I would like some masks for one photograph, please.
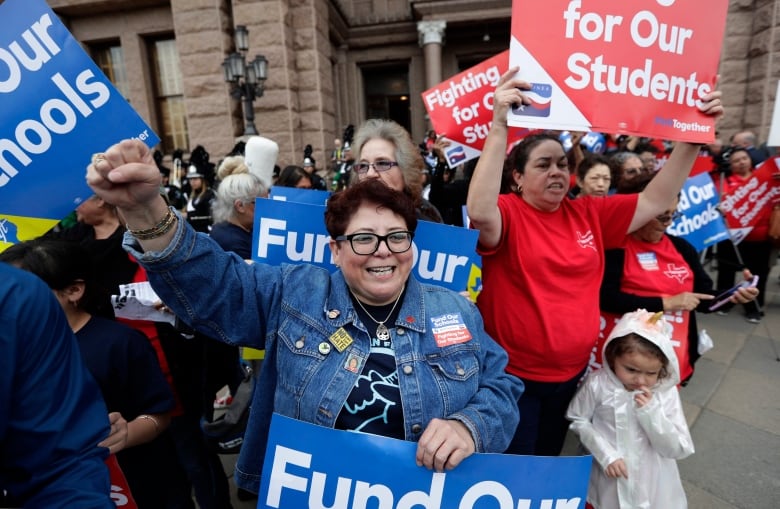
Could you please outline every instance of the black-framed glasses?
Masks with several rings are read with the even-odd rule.
[[[676,211],[673,213],[667,213],[656,216],[655,219],[662,223],[670,222],[674,222],[682,216],[682,212]]]
[[[389,232],[387,235],[379,235],[372,233],[364,232],[347,235],[338,236],[333,240],[340,241],[348,240],[354,253],[360,255],[372,255],[378,250],[380,242],[384,241],[390,252],[398,254],[408,251],[411,247],[414,233],[410,231],[402,231]]]
[[[373,167],[377,172],[384,172],[388,171],[399,164],[395,161],[380,160],[372,163],[364,162],[359,162],[354,165],[354,169],[358,174],[362,175],[368,172],[369,168]]]

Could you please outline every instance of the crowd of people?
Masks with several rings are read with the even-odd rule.
[[[594,507],[686,507],[675,461],[694,452],[677,391],[693,374],[699,339],[695,312],[706,312],[717,291],[733,286],[735,273],[746,279],[759,275],[759,287],[738,289],[729,302],[746,306],[748,320],[759,320],[770,255],[765,224],[735,249],[718,245],[718,282],[714,286],[692,245],[665,232],[676,212],[680,190],[702,148],[690,143],[665,144],[635,137],[607,137],[603,153],[593,153],[581,143],[582,133],[537,132],[507,146],[507,112],[514,104],[527,103],[530,86],[511,69],[499,80],[494,97],[493,121],[480,158],[453,170],[445,162],[446,139],[431,131],[419,145],[394,121],[373,119],[347,129],[335,142],[328,167],[318,171],[309,145],[299,165],[275,166],[272,180],[259,177],[242,145],[217,165],[200,146],[185,165],[182,154],[174,154],[174,167],[186,169],[181,181],[140,140],[125,140],[96,155],[87,169],[87,182],[96,194],[77,208],[77,224],[13,246],[0,255],[8,281],[31,279],[5,264],[39,275],[60,305],[49,317],[61,325],[50,338],[74,360],[62,376],[79,382],[70,409],[89,407],[90,427],[79,427],[79,455],[68,460],[93,467],[115,453],[139,508],[194,507],[192,492],[200,509],[231,507],[226,475],[218,456],[202,435],[201,420],[212,421],[216,392],[226,385],[234,394],[245,375],[242,347],[263,352],[234,479],[243,497],[257,496],[272,412],[327,427],[364,432],[416,442],[415,464],[438,472],[453,469],[476,452],[558,456],[570,429],[594,458],[588,500]],[[256,199],[267,197],[272,185],[331,191],[324,215],[335,272],[305,264],[274,266],[250,262]],[[482,289],[475,304],[457,292],[420,282],[412,273],[415,230],[420,220],[475,228],[482,262]],[[175,324],[137,320],[116,321],[111,296],[130,282],[149,283],[160,298],[159,309],[175,317]],[[709,145],[714,173],[725,171],[726,187],[750,175],[762,155],[750,133],[737,133],[728,152],[718,144]],[[48,483],[74,489],[67,475],[31,461],[8,468],[52,470],[25,483],[0,475],[0,491],[10,503],[23,504]],[[463,332],[456,341],[443,342],[430,327],[431,319],[455,315]],[[674,263],[686,276],[670,281],[643,262],[651,254],[656,265]],[[722,112],[719,91],[702,97],[701,112],[718,118]],[[104,507],[100,491],[108,481],[96,475],[84,495],[99,501],[82,507]],[[611,332],[600,330],[601,314],[613,313]],[[384,380],[380,398],[366,374]],[[679,318],[672,327],[661,315],[665,312]],[[30,416],[1,418],[22,425]],[[16,340],[1,331],[2,343]],[[598,364],[589,365],[595,349]]]

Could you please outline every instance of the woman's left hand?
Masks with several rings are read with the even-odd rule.
[[[433,419],[423,433],[418,443],[416,458],[417,465],[440,472],[453,469],[464,459],[475,452],[475,444],[470,432],[463,423],[455,420],[439,419]]]

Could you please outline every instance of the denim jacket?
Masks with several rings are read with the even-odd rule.
[[[270,420],[273,412],[311,423],[332,428],[359,375],[343,367],[353,354],[364,361],[370,353],[369,335],[353,307],[343,274],[308,265],[284,265],[276,267],[258,263],[249,264],[233,253],[226,253],[214,242],[179,219],[174,239],[164,251],[143,253],[131,235],[125,236],[125,248],[144,266],[154,289],[175,314],[200,332],[230,344],[266,349],[265,360],[254,392],[249,423],[235,471],[238,486],[257,493]],[[507,356],[504,350],[486,334],[478,309],[461,295],[440,287],[422,284],[410,276],[398,318],[391,331],[399,377],[406,440],[417,441],[432,418],[457,419],[470,430],[478,452],[503,453],[512,437],[519,420],[517,401],[523,389],[522,381],[506,373]],[[472,337],[469,341],[439,347],[429,319],[457,313]],[[329,341],[336,332],[348,334],[352,341],[341,352]]]

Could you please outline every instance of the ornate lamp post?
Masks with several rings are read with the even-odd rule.
[[[258,55],[250,62],[245,61],[248,50],[248,29],[242,25],[237,25],[234,32],[236,52],[231,53],[222,63],[225,81],[231,84],[231,95],[234,99],[243,101],[245,124],[243,136],[259,134],[254,123],[255,116],[253,106],[254,100],[262,96],[264,92],[264,84],[267,77],[267,59],[262,55]]]

